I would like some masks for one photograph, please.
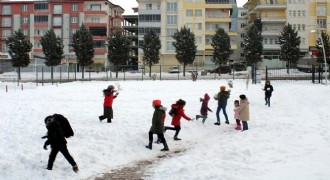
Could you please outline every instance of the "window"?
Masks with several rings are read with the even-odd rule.
[[[160,22],[161,20],[161,15],[159,14],[141,14],[143,15],[139,15],[139,21],[142,22]]]
[[[78,4],[72,4],[71,6],[71,10],[74,11],[78,11],[78,6],[79,8]]]
[[[11,30],[2,30],[2,37],[5,37],[3,38],[7,37],[11,37],[12,35]]]
[[[167,41],[166,44],[166,49],[170,51],[174,51],[175,49],[175,48],[172,43],[174,41]]]
[[[36,3],[38,4],[34,4],[34,7],[35,11],[47,11],[48,9],[48,4],[44,3]]]
[[[305,24],[302,24],[302,31],[305,31]]]
[[[44,36],[47,31],[47,29],[35,29],[35,35],[42,36]]]
[[[48,21],[48,16],[46,15],[35,15],[34,18],[34,22],[37,23],[47,23]]]
[[[91,20],[92,23],[100,23],[100,18],[98,17],[92,17]]]
[[[94,43],[94,48],[104,48],[105,46],[105,41],[103,40],[95,40]]]
[[[289,17],[292,17],[292,10],[289,10]]]
[[[40,41],[36,40],[34,43],[34,46],[32,46],[36,49],[41,49],[42,46],[41,45]]]
[[[167,2],[167,11],[172,12],[177,12],[177,3],[175,2]]]
[[[299,9],[297,12],[297,16],[300,17],[301,17],[301,11]]]
[[[188,17],[192,17],[193,15],[193,10],[189,9],[187,10],[186,11],[186,16]]]
[[[175,28],[168,28],[167,31],[167,36],[173,36],[177,31],[177,29]]]
[[[2,18],[2,26],[5,27],[10,27],[11,25],[11,18]]]
[[[27,29],[23,29],[22,32],[25,36],[28,36],[29,32],[29,30]]]
[[[202,15],[202,10],[200,9],[196,9],[195,12],[195,16],[197,17],[201,17]]]
[[[195,24],[195,30],[201,30],[202,28],[202,23],[199,23]]]
[[[101,11],[101,5],[99,4],[93,4],[89,7],[91,7],[91,10],[96,11]]]
[[[29,18],[27,17],[23,17],[22,21],[23,23],[24,24],[30,23],[29,22]]]
[[[317,6],[317,15],[320,16],[326,16],[326,7],[324,6]]]
[[[297,26],[297,30],[300,31],[301,29],[301,24],[298,24]]]
[[[11,6],[9,5],[3,5],[2,8],[2,14],[11,14]]]
[[[73,16],[72,18],[71,16],[71,23],[78,23],[78,17],[77,16]]]
[[[177,23],[177,16],[175,15],[167,15],[167,24],[172,25],[176,25]]]
[[[161,8],[161,4],[157,4],[157,10],[160,10]]]
[[[152,4],[146,4],[146,10],[152,10]]]
[[[317,24],[319,28],[326,28],[326,19],[317,19]]]
[[[54,5],[53,10],[53,14],[62,14],[62,5]]]
[[[60,29],[54,29],[54,34],[55,32],[56,37],[60,37],[61,39],[62,35],[62,30]]]
[[[306,11],[304,10],[302,10],[302,17],[305,17],[306,15]]]
[[[293,17],[296,17],[296,11],[293,11]]]
[[[22,5],[22,11],[28,11],[28,5]]]
[[[197,44],[201,44],[202,42],[202,37],[200,36],[196,36],[195,39],[195,43]]]
[[[296,28],[296,24],[293,24],[292,26],[294,30],[298,29]]]
[[[53,26],[61,26],[62,24],[62,17],[54,17],[53,20]]]
[[[206,37],[205,39],[205,43],[206,45],[210,45],[212,42],[212,37]]]
[[[264,40],[264,44],[268,44],[268,39],[266,38],[262,39]]]
[[[191,30],[193,25],[192,23],[188,23],[184,26],[186,26],[186,28]]]

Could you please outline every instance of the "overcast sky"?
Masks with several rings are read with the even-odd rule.
[[[134,14],[132,8],[133,7],[137,7],[138,5],[137,1],[135,0],[111,0],[109,1],[115,4],[120,5],[124,10],[125,8],[125,14],[124,12],[125,16],[127,14]],[[238,7],[242,7],[247,1],[248,0],[237,0],[237,3]]]

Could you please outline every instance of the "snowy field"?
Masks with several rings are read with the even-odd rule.
[[[221,126],[212,125],[216,120],[215,113],[209,113],[209,117],[203,125],[201,120],[192,122],[182,119],[182,129],[179,135],[182,141],[173,141],[174,131],[168,131],[164,134],[169,146],[170,152],[161,152],[162,145],[154,144],[153,150],[146,149],[153,110],[150,103],[155,99],[161,99],[164,106],[168,107],[179,98],[186,100],[185,112],[188,116],[193,117],[198,114],[201,104],[198,99],[207,92],[212,97],[219,89],[220,85],[228,85],[226,80],[212,80],[204,81],[197,81],[153,81],[79,82],[40,86],[30,83],[23,84],[23,89],[15,83],[0,82],[0,115],[1,119],[0,132],[1,145],[0,150],[0,179],[3,180],[92,179],[112,170],[131,165],[140,160],[155,158],[160,155],[177,150],[187,150],[181,155],[165,159],[153,165],[147,172],[151,176],[147,179],[166,180],[275,180],[330,180],[330,114],[329,110],[330,102],[330,86],[316,85],[306,82],[272,82],[274,89],[270,107],[265,106],[262,84],[254,85],[250,84],[247,91],[245,80],[235,80],[228,103],[227,112],[230,119],[230,125],[224,124],[224,117],[221,113]],[[58,154],[52,171],[45,170],[50,150],[43,150],[44,139],[40,138],[47,132],[44,123],[44,117],[55,113],[61,113],[69,119],[76,135],[68,139],[68,149],[76,161],[80,170],[77,174],[73,172],[70,165],[61,154]],[[249,130],[244,132],[234,130],[235,124],[233,117],[233,103],[240,94],[246,94],[250,102],[250,113]],[[114,102],[114,118],[112,123],[99,122],[98,117],[103,111],[103,99],[102,90],[112,83],[119,83],[122,88],[118,97]],[[217,102],[211,98],[209,107],[216,112]],[[168,115],[164,124],[170,125],[171,119]],[[9,90],[5,91],[6,84]]]

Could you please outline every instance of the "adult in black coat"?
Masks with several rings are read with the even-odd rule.
[[[46,169],[51,170],[52,170],[53,164],[58,153],[59,152],[61,152],[67,160],[72,166],[74,172],[78,172],[78,167],[72,156],[70,154],[67,148],[67,142],[63,133],[60,123],[56,120],[56,116],[47,116],[45,119],[45,123],[47,130],[48,128],[47,136],[44,137],[47,138],[43,147],[46,151],[49,144],[51,147],[51,151],[49,157],[48,164]]]
[[[267,106],[270,107],[270,98],[272,95],[273,90],[273,86],[271,85],[269,80],[267,80],[265,84],[265,86],[263,90],[265,91],[265,101],[266,101],[265,105],[269,105]]]

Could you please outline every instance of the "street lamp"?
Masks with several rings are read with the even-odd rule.
[[[328,77],[327,68],[326,53],[325,54],[324,42],[322,37],[322,33],[320,36],[320,37],[322,45],[322,47],[324,58],[325,73],[325,84],[327,87],[327,75]],[[314,33],[317,32],[318,35],[319,33],[317,31],[318,30],[312,30],[310,31]]]

